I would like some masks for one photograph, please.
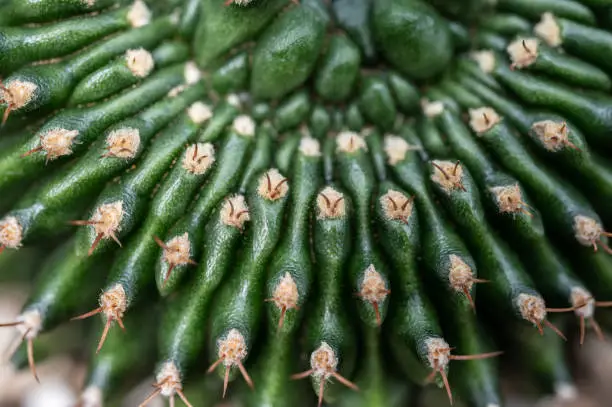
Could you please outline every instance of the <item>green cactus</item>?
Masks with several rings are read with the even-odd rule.
[[[154,373],[154,390],[141,406],[159,396],[188,402],[196,386],[216,390],[197,402],[209,405],[229,395],[246,407],[326,406],[411,406],[420,387],[432,382],[469,407],[502,406],[497,357],[508,350],[542,394],[573,389],[572,372],[562,350],[574,318],[582,345],[589,326],[600,338],[611,327],[594,319],[595,310],[612,304],[612,126],[612,35],[603,16],[612,14],[609,0],[472,0],[462,3],[446,0],[177,0],[170,2],[114,0],[8,0],[0,3],[0,178],[0,281],[29,279],[38,273],[30,298],[16,319],[0,324],[21,334],[10,361],[16,368],[29,367],[38,381],[34,357],[36,339],[61,324],[102,314],[101,335],[91,345],[90,372],[79,403],[85,407],[99,407],[121,396],[127,385]]]

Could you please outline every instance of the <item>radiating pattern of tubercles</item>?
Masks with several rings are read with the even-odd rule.
[[[573,339],[558,312],[574,318],[578,341],[588,347],[587,330],[602,340],[610,326],[603,314],[612,306],[612,179],[610,130],[612,126],[612,38],[606,7],[587,0],[502,2],[496,7],[485,1],[382,0],[373,2],[206,0],[167,2],[139,0],[115,7],[106,0],[37,0],[37,4],[8,0],[0,8],[0,77],[0,271],[30,276],[40,270],[23,311],[0,327],[13,328],[15,336],[8,349],[16,368],[28,366],[37,380],[33,343],[65,321],[96,317],[100,334],[92,335],[90,370],[79,403],[84,407],[101,407],[124,391],[117,385],[155,370],[154,388],[140,407],[160,396],[189,405],[190,387],[199,380],[202,356],[210,357],[209,381],[223,383],[223,398],[236,374],[253,390],[230,394],[243,405],[307,405],[288,379],[309,379],[320,406],[371,399],[392,407],[389,383],[439,381],[452,404],[456,392],[467,407],[503,405],[497,367],[490,359],[503,353],[491,338],[500,338],[513,347],[523,375],[538,370],[537,390],[556,392],[561,399],[577,395],[560,341]],[[469,360],[459,375],[452,375],[453,361]]]

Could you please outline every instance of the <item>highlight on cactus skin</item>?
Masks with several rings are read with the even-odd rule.
[[[409,407],[425,386],[438,387],[448,402],[473,407],[502,406],[506,396],[499,385],[506,363],[519,371],[538,393],[568,400],[577,393],[566,351],[572,342],[581,349],[606,338],[612,323],[612,152],[612,2],[605,0],[359,0],[0,0],[0,271],[3,281],[26,276],[33,284],[22,310],[0,325],[14,336],[5,353],[12,370],[29,369],[36,381],[45,382],[45,373],[35,367],[55,351],[42,341],[64,324],[91,332],[71,345],[90,355],[78,406],[105,407],[125,396],[134,383],[151,380],[153,389],[140,402],[212,406],[221,400],[247,407],[325,406]]]

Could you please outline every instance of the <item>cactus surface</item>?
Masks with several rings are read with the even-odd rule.
[[[17,333],[10,362],[16,369],[29,368],[37,381],[35,349],[38,338],[71,320],[98,319],[96,340],[79,346],[90,351],[89,374],[78,403],[84,407],[111,405],[135,382],[153,374],[153,390],[140,407],[159,397],[188,405],[211,405],[228,396],[237,405],[265,407],[325,405],[377,407],[411,406],[423,387],[431,383],[443,389],[451,405],[456,399],[469,407],[503,406],[499,361],[517,366],[541,393],[569,399],[576,391],[564,341],[584,343],[588,331],[603,339],[611,318],[594,319],[612,305],[612,27],[612,2],[605,0],[471,0],[458,3],[451,0],[6,0],[0,4],[0,274],[21,268],[38,276],[20,314],[0,325]]]

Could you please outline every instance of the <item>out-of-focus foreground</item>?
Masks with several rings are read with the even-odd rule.
[[[41,384],[37,383],[29,370],[15,372],[4,364],[0,365],[0,407],[78,407],[78,395],[83,386],[86,373],[86,361],[81,359],[79,352],[79,342],[85,339],[84,330],[77,325],[69,324],[51,334],[37,345],[37,353],[44,358],[36,365]],[[536,394],[531,386],[520,377],[519,369],[514,370],[511,365],[503,369],[505,376],[502,381],[505,393],[509,395],[506,407],[607,407],[612,399],[612,389],[609,385],[609,379],[612,375],[612,342],[599,342],[594,336],[588,337],[583,350],[574,349],[575,361],[575,376],[578,387],[575,392],[567,389],[556,396],[542,397]],[[9,320],[18,314],[26,297],[26,288],[20,285],[0,283],[0,320]],[[418,407],[440,407],[449,405],[445,391],[428,386],[419,397]],[[116,407],[130,407],[137,406],[151,390],[152,378],[146,378],[127,395]],[[218,383],[203,385],[199,384],[191,389],[194,406],[204,407],[195,401],[199,399],[208,406],[206,398],[211,386],[216,387]],[[0,330],[0,351],[4,354],[14,340],[14,330]],[[157,398],[152,401],[149,407],[162,407],[168,401],[164,398]],[[241,407],[236,403],[229,401],[223,404],[211,405],[210,407]],[[212,381],[219,380],[213,376]]]

